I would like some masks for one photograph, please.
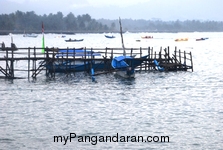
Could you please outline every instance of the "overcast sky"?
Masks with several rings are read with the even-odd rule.
[[[28,11],[34,11],[38,15],[48,14],[51,13],[55,14],[60,11],[66,16],[71,11],[75,16],[85,14],[89,14],[92,18],[97,19],[102,19],[100,18],[109,19],[117,19],[120,17],[123,19],[143,19],[147,20],[154,19],[160,19],[165,21],[172,20],[174,21],[178,19],[183,21],[184,20],[201,20],[205,21],[210,20],[219,21],[223,21],[223,0],[0,0],[0,14],[7,14],[16,12],[18,10],[25,12]]]

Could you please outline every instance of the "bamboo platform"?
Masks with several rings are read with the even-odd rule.
[[[31,47],[25,48],[17,48],[12,42],[11,47],[0,47],[0,77],[9,79],[30,78],[36,78],[39,74],[45,72],[46,76],[54,78],[57,72],[53,69],[49,70],[46,66],[52,66],[52,69],[56,63],[70,60],[71,61],[76,61],[80,60],[87,64],[88,63],[94,61],[100,61],[105,66],[99,70],[95,69],[95,75],[98,75],[106,73],[110,73],[114,71],[111,66],[111,62],[114,57],[122,55],[122,48],[83,48],[83,50],[90,50],[101,54],[101,57],[97,58],[91,57],[87,58],[86,54],[83,58],[73,56],[73,57],[68,56],[60,58],[56,57],[59,48],[50,48],[46,47],[44,53],[41,52],[42,48]],[[135,59],[143,59],[143,63],[135,69],[138,71],[158,71],[154,62],[155,58],[158,61],[160,66],[164,68],[165,72],[174,71],[193,71],[193,67],[192,54],[185,51],[177,50],[176,46],[173,54],[170,54],[170,50],[169,47],[165,48],[161,47],[159,51],[154,51],[152,47],[144,48],[139,48],[126,48],[126,55],[131,56],[135,56]],[[70,70],[66,65],[63,69],[65,74],[74,73],[77,71],[74,69]],[[15,62],[19,62],[23,62],[24,66],[25,67],[15,68]],[[20,77],[16,76],[17,72],[22,72],[26,72],[26,76],[22,77],[20,73]],[[90,73],[90,67],[85,67],[84,72]],[[142,58],[140,57],[147,55],[149,56],[146,58]],[[73,48],[61,48],[64,49],[75,49]]]

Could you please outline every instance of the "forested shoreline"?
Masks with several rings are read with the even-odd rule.
[[[102,19],[97,20],[92,18],[89,14],[78,15],[76,16],[71,12],[65,16],[62,12],[58,12],[55,14],[50,13],[49,15],[43,14],[45,15],[37,15],[34,11],[24,12],[18,10],[14,13],[6,14],[0,14],[0,32],[3,33],[20,33],[24,32],[41,33],[42,23],[44,24],[44,28],[46,33],[66,33],[70,34],[77,33],[90,33],[113,32],[119,32],[119,26],[118,17],[116,20]],[[178,20],[174,21],[150,20],[146,20],[140,19],[136,20],[130,19],[122,19],[122,25],[124,31],[135,32],[223,32],[223,21],[208,21],[190,20],[182,21]]]

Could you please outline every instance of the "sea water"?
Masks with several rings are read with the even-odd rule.
[[[8,80],[0,79],[0,149],[161,149],[223,149],[223,47],[222,43],[223,39],[223,33],[195,33],[127,33],[123,34],[125,47],[131,48],[150,47],[157,51],[168,46],[173,53],[175,48],[192,52],[194,69],[194,72],[137,72],[135,79],[128,80],[117,77],[112,74],[107,74],[96,76],[96,82],[92,82],[90,77],[84,73],[78,73],[67,76],[64,74],[56,74],[55,79],[47,78],[44,73],[39,74],[36,80],[28,80],[27,77],[27,72],[17,72],[15,76],[22,76],[26,79]],[[45,34],[45,45],[49,47],[70,48],[77,47],[103,48],[108,47],[112,48],[121,47],[121,39],[119,34],[113,34],[117,37],[113,39],[106,39],[103,34],[84,34],[66,35],[66,38],[61,38],[60,34]],[[40,33],[37,38],[28,38],[21,35],[12,35],[13,41],[17,47],[41,47],[42,43],[42,36]],[[11,40],[11,36],[0,36],[0,41],[4,41],[6,46],[10,46]],[[69,38],[84,39],[84,42],[66,43],[64,40]],[[177,38],[188,38],[188,41],[178,42],[173,41]],[[145,35],[149,35],[155,37],[152,39],[140,39]],[[209,39],[202,41],[196,41],[195,38],[209,37]],[[21,68],[27,65],[20,62],[14,63]],[[133,139],[143,136],[143,141],[137,141]],[[165,141],[161,141],[162,136],[168,137]],[[1,52],[0,55],[5,54]]]

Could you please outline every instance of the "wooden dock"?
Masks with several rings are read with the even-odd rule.
[[[58,64],[58,62],[74,61],[82,61],[86,64],[90,64],[86,66],[83,71],[89,73],[90,71],[90,66],[92,61],[99,61],[104,65],[99,69],[95,68],[95,75],[110,73],[114,71],[111,66],[111,62],[113,57],[122,55],[122,48],[83,48],[84,51],[89,50],[96,52],[101,54],[101,57],[97,58],[84,56],[85,57],[75,57],[75,55],[71,56],[67,55],[63,57],[55,57],[58,52],[59,48],[50,48],[46,47],[44,53],[42,52],[42,48],[31,47],[25,48],[17,48],[12,42],[11,47],[0,47],[0,77],[9,79],[26,78],[35,78],[41,73],[45,73],[46,76],[54,78],[57,72],[54,68],[55,64]],[[139,48],[126,48],[126,55],[131,56],[135,56],[135,59],[143,59],[143,63],[135,69],[138,71],[159,71],[153,61],[156,60],[159,62],[159,66],[163,67],[165,72],[174,71],[193,71],[193,65],[192,56],[191,52],[179,50],[175,47],[171,55],[169,47],[165,48],[161,47],[159,51],[154,51],[152,47],[143,48]],[[67,65],[63,66],[63,72],[67,74],[74,73],[79,70],[72,69]],[[23,67],[15,68],[15,62],[21,62],[25,65]],[[17,75],[17,72],[25,72],[27,73],[22,73],[26,76]],[[61,48],[69,50],[75,48]],[[140,58],[145,55],[149,56],[145,58]]]

